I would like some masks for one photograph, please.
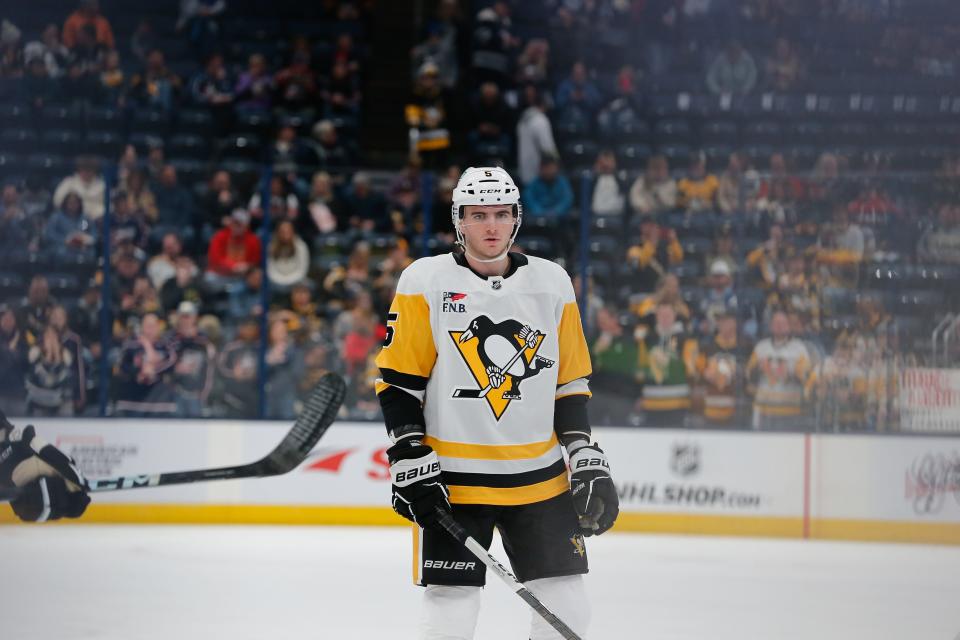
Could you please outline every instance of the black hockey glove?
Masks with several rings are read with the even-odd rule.
[[[58,519],[62,517],[75,518],[82,516],[90,500],[87,494],[88,485],[72,460],[55,447],[37,439],[34,427],[29,425],[19,434],[0,413],[0,493],[14,493],[18,496],[10,503],[16,515],[23,521],[40,522]]]
[[[437,506],[450,511],[449,493],[441,477],[439,461],[433,449],[417,440],[408,438],[400,441],[387,450],[392,482],[392,500],[393,508],[398,514],[424,528],[435,528],[438,523]]]
[[[575,508],[579,517],[581,530],[584,536],[600,535],[612,527],[619,513],[619,501],[616,489],[611,479],[609,464],[603,451],[596,445],[581,444],[578,448],[575,444],[570,446],[571,489]]]

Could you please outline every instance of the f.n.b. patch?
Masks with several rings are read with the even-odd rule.
[[[466,307],[462,300],[466,298],[467,294],[456,292],[444,291],[442,298],[442,311],[445,313],[462,313],[466,312]]]

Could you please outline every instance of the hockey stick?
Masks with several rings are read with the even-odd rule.
[[[281,442],[265,457],[253,463],[235,466],[168,473],[135,475],[89,480],[89,492],[99,492],[190,483],[213,480],[266,477],[284,474],[296,468],[307,456],[335,419],[345,395],[345,383],[338,374],[328,373],[322,377],[313,389],[294,425]],[[15,499],[16,495],[3,495],[0,501]]]
[[[455,388],[453,395],[454,398],[484,398],[492,389],[492,385],[488,380],[488,384],[482,389],[477,389]],[[535,331],[531,334],[531,338],[526,341],[511,358],[501,370],[505,372],[509,370],[522,354],[524,350],[533,346],[532,341],[534,343],[539,332]]]
[[[475,539],[468,535],[464,528],[453,518],[452,514],[441,507],[437,507],[440,525],[454,538],[462,544],[493,572],[497,575],[518,595],[559,633],[566,640],[583,640],[573,631],[515,578],[516,577],[498,561],[479,543]]]

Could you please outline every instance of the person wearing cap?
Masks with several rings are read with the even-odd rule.
[[[701,343],[697,363],[697,367],[703,387],[703,416],[708,424],[718,426],[730,426],[735,424],[735,419],[738,414],[738,397],[743,388],[743,370],[750,350],[739,335],[737,317],[735,311],[728,309],[722,309],[715,315],[716,332]]]
[[[231,214],[224,227],[215,234],[211,240],[208,252],[208,280],[215,284],[224,280],[234,280],[240,278],[251,268],[260,264],[261,256],[261,244],[259,238],[249,230],[250,215],[246,210],[237,207]]]
[[[544,154],[541,161],[540,174],[524,189],[523,198],[525,212],[532,217],[538,217],[554,219],[566,218],[569,214],[573,207],[573,193],[569,180],[560,172],[559,159],[555,154]]]
[[[644,215],[640,222],[640,238],[638,243],[630,247],[627,252],[627,261],[636,271],[633,289],[639,292],[651,292],[672,266],[679,264],[683,261],[684,253],[675,230],[662,228],[653,215]]]
[[[673,305],[665,301],[660,301],[655,310],[655,320],[652,327],[641,323],[636,333],[639,342],[639,377],[643,384],[640,404],[643,412],[643,426],[656,427],[684,427],[691,407],[691,384],[696,381],[697,342],[686,332],[678,319]]]
[[[183,301],[178,306],[176,315],[175,330],[168,340],[176,358],[171,380],[176,395],[177,417],[199,417],[203,415],[203,410],[212,387],[215,364],[215,349],[207,337],[198,331],[198,308],[193,302]]]
[[[719,260],[725,262],[730,269],[730,273],[736,276],[739,271],[738,259],[734,251],[734,245],[733,228],[731,222],[724,222],[715,233],[713,246],[711,252],[707,254],[704,264],[704,271],[709,272],[709,267]]]
[[[709,288],[700,302],[700,332],[703,336],[712,334],[717,329],[716,318],[721,312],[736,311],[738,304],[737,297],[733,287],[733,279],[731,271],[727,263],[722,260],[716,260],[710,267],[708,278]]]
[[[411,155],[416,154],[421,156],[424,160],[435,157],[438,163],[444,156],[450,145],[450,135],[446,125],[446,115],[447,109],[442,89],[438,81],[439,68],[433,63],[428,61],[419,70],[412,95],[405,108],[405,117],[409,130]]]

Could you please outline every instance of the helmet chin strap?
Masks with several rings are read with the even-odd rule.
[[[474,261],[482,263],[492,263],[497,262],[507,257],[510,249],[514,241],[511,237],[504,251],[496,257],[488,259],[483,259],[472,254],[467,248],[465,241],[461,243],[465,254]]]

